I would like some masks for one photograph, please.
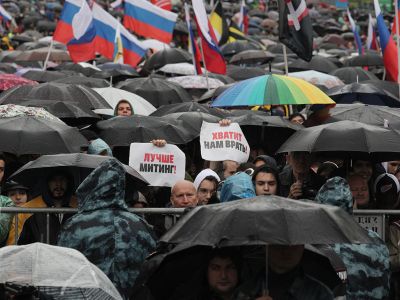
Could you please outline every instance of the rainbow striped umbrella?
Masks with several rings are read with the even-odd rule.
[[[217,98],[213,102],[211,106],[214,107],[252,106],[263,105],[277,105],[316,104],[335,104],[334,101],[317,87],[301,79],[285,76],[272,74],[256,77],[242,81],[234,85],[225,91]]]

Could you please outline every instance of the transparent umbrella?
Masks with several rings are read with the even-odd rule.
[[[93,264],[89,262],[83,254],[74,249],[67,248],[38,243],[34,243],[29,245],[19,246],[10,246],[0,249],[0,284],[12,283],[15,286],[28,286],[35,287],[37,291],[43,295],[50,296],[56,299],[69,299],[73,300],[86,299],[107,300],[118,299],[122,299],[117,290],[105,274]]]

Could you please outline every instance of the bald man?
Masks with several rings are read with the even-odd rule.
[[[172,188],[171,189],[171,195],[170,199],[172,207],[176,208],[193,207],[197,205],[198,201],[196,189],[193,183],[189,181],[185,180],[181,180],[177,182],[176,182]]]

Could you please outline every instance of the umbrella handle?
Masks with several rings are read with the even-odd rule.
[[[262,296],[267,296],[269,295],[268,282],[269,263],[268,259],[269,255],[268,253],[269,251],[269,247],[267,244],[265,247],[265,260],[266,258],[265,266],[266,268],[265,286],[263,287]]]

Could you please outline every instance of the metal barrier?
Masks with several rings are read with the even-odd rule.
[[[34,213],[39,213],[46,214],[46,228],[47,244],[49,244],[49,237],[50,227],[49,229],[50,214],[63,214],[67,213],[71,214],[79,212],[77,208],[36,208],[14,207],[0,207],[0,213],[14,213],[15,229],[15,245],[17,242],[19,237],[18,228],[18,214],[27,213],[31,214]],[[181,215],[185,212],[185,208],[130,208],[129,211],[140,215],[143,214],[166,214],[175,216],[173,221],[175,224],[177,215]]]
[[[361,227],[377,232],[384,241],[385,238],[386,215],[400,215],[400,210],[353,210],[353,216]],[[73,213],[78,213],[78,208],[34,208],[12,207],[0,207],[0,213],[15,213],[15,228],[18,228],[18,213],[46,213],[46,223],[47,243],[49,243],[49,222],[50,214]],[[173,215],[174,217],[174,224],[176,221],[176,216],[181,215],[185,212],[186,208],[130,208],[129,211],[140,215],[148,214]],[[18,230],[15,230],[15,240],[17,243],[18,237]]]

